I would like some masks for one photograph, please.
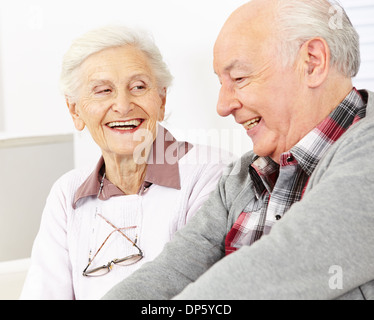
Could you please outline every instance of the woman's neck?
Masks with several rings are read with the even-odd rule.
[[[110,154],[103,154],[104,159],[105,163],[105,168],[106,178],[124,192],[126,195],[137,194],[141,186],[144,181],[146,175],[147,163],[137,164],[134,160],[133,156],[126,157]]]

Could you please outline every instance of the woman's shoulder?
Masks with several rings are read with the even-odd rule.
[[[71,191],[74,193],[80,187],[93,171],[95,166],[89,165],[86,166],[83,166],[79,168],[75,168],[65,173],[56,180],[52,187],[52,191],[56,191],[59,190],[65,193],[65,191]]]
[[[228,166],[237,160],[237,157],[225,150],[213,146],[198,144],[193,144],[193,146],[187,154],[179,160],[179,171],[182,181],[191,183],[191,185],[195,185],[197,183],[202,185],[212,183],[212,185],[216,185]]]
[[[226,166],[232,163],[237,160],[236,156],[230,152],[224,149],[213,146],[201,144],[190,144],[190,149],[179,161],[182,165],[186,164],[188,165],[207,166]]]

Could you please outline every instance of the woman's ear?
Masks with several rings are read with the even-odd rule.
[[[165,115],[166,97],[167,93],[166,92],[166,88],[164,88],[160,91],[160,95],[161,101],[162,103],[160,108],[158,121],[161,122],[164,120]]]
[[[331,57],[330,50],[326,41],[322,38],[317,37],[310,40],[305,43],[302,47],[302,54],[304,69],[304,74],[306,78],[307,84],[310,88],[315,88],[320,86],[326,79],[329,72],[330,66],[330,61]]]
[[[70,99],[69,97],[65,97],[66,99],[66,103],[67,105],[75,127],[78,131],[82,131],[85,127],[85,122],[80,118],[79,113],[77,109],[77,104],[74,102],[70,101]]]

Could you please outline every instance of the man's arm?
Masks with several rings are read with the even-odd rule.
[[[193,282],[224,256],[225,237],[237,217],[250,199],[250,195],[254,196],[251,183],[249,179],[248,170],[249,163],[252,161],[253,153],[250,152],[237,161],[227,166],[215,190],[211,194],[209,198],[185,227],[175,234],[173,240],[166,245],[162,253],[154,260],[146,264],[112,289],[102,298],[107,299],[169,299],[181,292],[187,285]]]
[[[322,160],[316,174],[311,178],[309,191],[299,203],[294,204],[281,221],[277,222],[270,233],[249,247],[245,247],[218,262],[195,282],[189,285],[176,299],[332,299],[340,297],[355,288],[374,279],[374,173],[374,124],[365,124],[355,128],[354,135],[346,136],[337,142],[329,156]]]
[[[162,252],[154,261],[147,263],[133,274],[117,285],[106,294],[103,299],[170,299],[184,289],[187,285],[195,280],[223,256],[224,252],[224,241],[226,233],[227,219],[227,211],[225,206],[222,201],[221,191],[223,186],[221,180],[220,184],[195,216],[189,222],[186,226],[176,233],[172,241],[167,244]]]

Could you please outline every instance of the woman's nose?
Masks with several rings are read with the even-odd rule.
[[[224,117],[228,116],[232,114],[234,110],[238,109],[242,106],[240,102],[236,97],[234,89],[229,87],[225,85],[222,85],[219,94],[219,96],[217,104],[217,111],[220,116]]]
[[[113,98],[112,110],[122,115],[126,115],[127,113],[133,109],[134,104],[130,96],[130,95],[125,92],[118,92],[114,99]]]

